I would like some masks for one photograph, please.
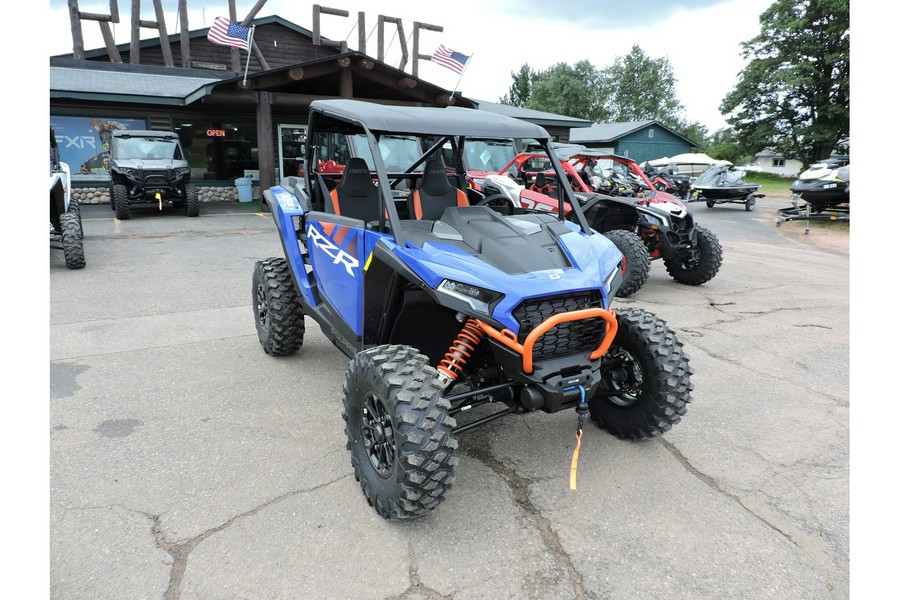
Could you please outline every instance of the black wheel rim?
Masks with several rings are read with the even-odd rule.
[[[643,389],[643,370],[639,363],[631,353],[620,347],[614,347],[609,352],[605,361],[608,366],[605,379],[606,389],[612,392],[606,396],[611,403],[622,408],[627,408],[638,402]]]
[[[371,393],[367,393],[363,400],[360,418],[363,443],[371,466],[380,477],[386,478],[392,473],[396,456],[394,432],[391,416],[384,403],[379,397]]]
[[[265,291],[262,281],[256,285],[256,306],[258,317],[258,322],[261,327],[267,330],[268,328],[268,308],[265,296]]]

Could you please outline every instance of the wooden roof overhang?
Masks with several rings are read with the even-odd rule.
[[[306,107],[314,100],[340,98],[375,101],[379,102],[443,107],[452,106],[476,108],[475,102],[458,95],[452,95],[443,89],[359,52],[351,52],[248,75],[245,81],[243,76],[208,85],[202,100],[203,104],[258,104],[258,92],[268,92],[271,106]]]

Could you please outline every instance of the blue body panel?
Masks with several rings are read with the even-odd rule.
[[[308,219],[306,224],[307,244],[314,275],[321,294],[358,336],[362,336],[363,272],[366,261],[377,243],[384,235],[363,228],[331,223],[326,220],[316,221]]]
[[[311,306],[317,306],[317,302],[303,261],[300,244],[297,238],[293,221],[294,217],[302,217],[305,213],[300,203],[294,195],[280,186],[269,188],[276,202],[271,207],[276,225],[279,231],[286,256],[304,299]]]
[[[554,269],[514,274],[508,274],[450,244],[436,243],[426,243],[423,248],[395,248],[395,253],[432,288],[436,288],[445,278],[502,293],[504,297],[494,308],[492,317],[514,333],[518,333],[519,325],[511,313],[524,299],[591,290],[602,290],[604,308],[609,308],[611,300],[603,287],[603,281],[621,261],[621,252],[607,239],[601,235],[585,235],[575,230],[560,237],[559,241],[573,267],[564,269]]]
[[[505,295],[495,307],[492,317],[515,334],[520,326],[511,313],[522,301],[531,298],[600,289],[604,307],[608,309],[611,300],[602,284],[621,261],[621,252],[606,238],[600,234],[584,235],[575,224],[565,223],[571,231],[559,237],[559,243],[573,267],[509,274],[448,243],[426,243],[420,248],[410,244],[406,247],[396,246],[392,236],[341,224],[306,219],[307,246],[319,292],[358,336],[362,334],[363,280],[365,265],[376,244],[381,242],[431,288],[436,289],[444,279],[448,279],[499,292]],[[294,194],[280,187],[272,187],[271,191],[276,202],[273,208],[287,257],[306,301],[312,306],[317,305],[294,231],[293,218],[305,214]]]

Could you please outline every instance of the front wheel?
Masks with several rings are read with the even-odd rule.
[[[197,217],[200,213],[200,203],[198,193],[195,184],[189,184],[185,186],[186,208],[186,213],[188,217]]]
[[[294,286],[286,260],[282,258],[269,258],[255,263],[252,279],[252,307],[259,341],[266,353],[275,356],[283,356],[293,354],[302,347],[305,330],[304,314],[301,303]]]
[[[80,215],[75,212],[66,212],[60,216],[61,238],[66,266],[70,269],[82,269],[86,264],[83,246],[83,232]]]
[[[112,187],[112,200],[117,220],[127,220],[129,217],[129,205],[126,186],[120,184],[114,184]]]
[[[602,234],[608,239],[619,249],[623,256],[623,275],[622,282],[616,293],[617,297],[627,297],[638,291],[646,282],[649,276],[650,266],[650,260],[649,253],[641,238],[633,232],[625,230],[613,230]]]
[[[663,261],[668,273],[679,283],[687,285],[700,285],[707,282],[713,278],[721,267],[723,256],[722,247],[716,235],[704,227],[696,225],[696,242],[693,247],[674,257],[665,258]]]
[[[601,359],[601,382],[589,402],[589,409],[592,419],[601,427],[622,439],[640,440],[656,436],[668,431],[686,412],[693,387],[691,380],[692,370],[682,344],[662,319],[642,309],[628,308],[617,311],[618,331],[608,351]]]
[[[428,364],[428,358],[409,346],[383,345],[360,352],[349,363],[343,388],[343,417],[354,474],[368,503],[385,519],[394,520],[419,517],[434,509],[443,501],[455,478],[457,440],[451,435],[456,422],[449,414],[450,404],[442,395],[442,390],[436,383],[437,371]]]

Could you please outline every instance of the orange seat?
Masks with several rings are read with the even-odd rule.
[[[470,206],[465,191],[451,185],[443,161],[440,156],[434,156],[425,163],[423,176],[419,185],[413,193],[411,197],[412,210],[410,211],[418,220],[439,220],[445,209],[452,206]]]

